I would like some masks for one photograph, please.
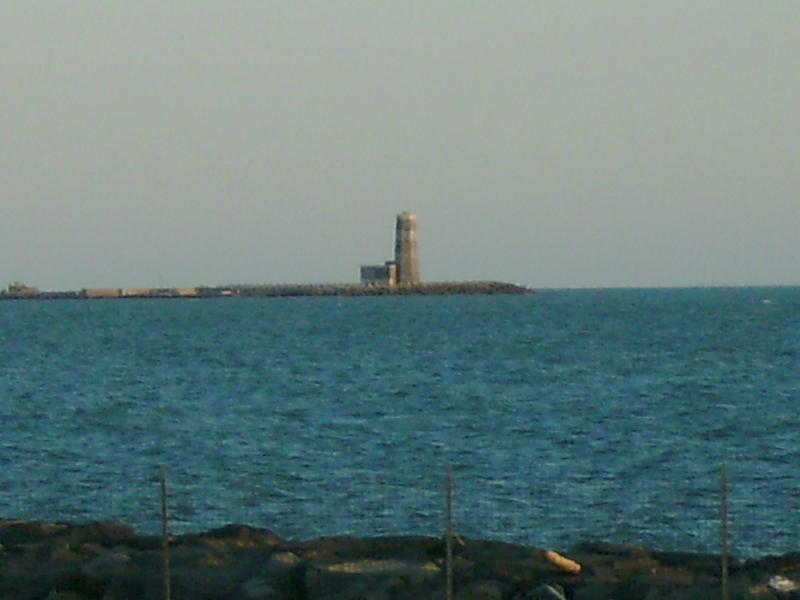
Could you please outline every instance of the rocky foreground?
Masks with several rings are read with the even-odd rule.
[[[208,532],[171,537],[169,548],[170,595],[172,599],[287,600],[445,600],[446,594],[445,544],[442,539],[425,537],[327,538],[305,541],[286,541],[268,530],[232,525]],[[595,542],[583,543],[560,555],[540,549],[489,541],[457,538],[453,543],[453,592],[455,600],[539,600],[722,599],[721,562],[720,556],[669,552]],[[165,597],[164,557],[161,537],[136,534],[130,527],[115,523],[95,523],[86,525],[0,520],[0,599],[160,599]],[[745,562],[730,561],[729,596],[734,599],[800,598],[795,581],[800,581],[800,552]]]

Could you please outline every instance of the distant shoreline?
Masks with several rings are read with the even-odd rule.
[[[492,281],[459,281],[455,282],[433,282],[391,285],[380,285],[357,283],[331,284],[267,284],[253,285],[205,286],[189,288],[89,288],[73,291],[44,291],[16,283],[0,293],[0,300],[50,300],[61,299],[72,300],[182,298],[303,297],[318,296],[341,297],[411,295],[518,295],[535,293],[532,289],[511,283]]]

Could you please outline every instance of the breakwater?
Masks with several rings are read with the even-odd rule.
[[[46,291],[20,284],[14,284],[0,292],[0,300],[96,299],[173,298],[295,297],[322,296],[342,297],[404,295],[464,295],[529,294],[533,291],[526,287],[510,283],[493,281],[443,282],[407,283],[393,285],[381,285],[357,283],[329,284],[265,284],[251,285],[205,286],[185,288],[88,288],[70,291]]]
[[[478,539],[451,537],[452,559],[448,560],[446,537],[332,537],[301,541],[284,539],[267,529],[234,524],[200,533],[170,537],[165,551],[162,536],[139,535],[126,524],[103,522],[79,525],[32,521],[0,520],[0,596],[8,598],[81,600],[166,597],[167,580],[171,599],[311,600],[361,598],[408,600],[446,600],[449,587],[455,600],[597,600],[611,598],[626,600],[673,598],[714,599],[722,597],[724,567],[721,555],[672,552],[598,542],[582,542],[560,554],[544,549]],[[729,598],[761,600],[796,597],[800,572],[800,553],[741,561],[730,558],[726,581]]]

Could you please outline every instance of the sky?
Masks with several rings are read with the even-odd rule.
[[[555,1],[227,1],[190,0],[115,2],[6,0],[0,3],[0,287],[18,280],[45,289],[357,281],[361,264],[379,264],[393,257],[394,217],[404,210],[418,214],[421,273],[423,280],[502,280],[536,288],[800,285],[800,2],[788,0]]]

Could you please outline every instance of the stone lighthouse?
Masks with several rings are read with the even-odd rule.
[[[396,216],[395,252],[396,278],[397,283],[420,283],[418,244],[417,217],[415,213],[404,212]]]

